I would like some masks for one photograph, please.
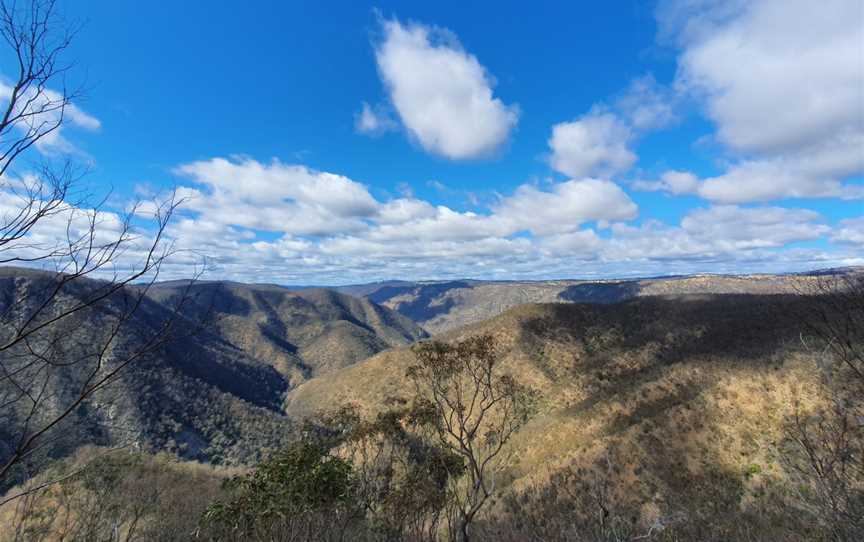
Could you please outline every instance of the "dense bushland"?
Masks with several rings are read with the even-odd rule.
[[[222,481],[234,472],[197,463],[183,462],[167,454],[153,455],[125,450],[86,447],[81,449],[71,458],[57,462],[28,484],[11,489],[9,495],[22,495],[0,507],[0,541],[61,540],[114,541],[121,540],[174,541],[189,540],[193,533],[196,519],[202,514],[210,502],[223,494]]]

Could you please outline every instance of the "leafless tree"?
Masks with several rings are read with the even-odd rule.
[[[0,81],[0,100],[5,100],[0,121],[0,265],[22,265],[49,270],[41,274],[0,268],[0,487],[7,485],[40,454],[49,454],[52,447],[69,429],[66,423],[129,366],[151,354],[172,337],[182,303],[147,326],[131,325],[167,258],[176,252],[165,231],[180,202],[172,196],[160,203],[133,206],[120,214],[106,211],[106,199],[94,202],[77,190],[81,170],[68,158],[48,157],[24,175],[16,173],[14,165],[34,154],[40,143],[48,142],[66,122],[68,112],[81,93],[65,83],[71,66],[63,57],[79,27],[60,18],[55,0],[1,1],[0,6],[0,34],[17,61],[17,75],[8,85]]]
[[[72,67],[72,63],[65,63],[63,57],[78,29],[77,25],[67,23],[58,15],[55,0],[4,1],[0,5],[0,34],[11,49],[17,61],[17,77],[10,88],[3,87],[4,98],[8,100],[0,126],[0,176],[5,175],[16,160],[23,153],[58,130],[64,123],[67,110],[81,95],[81,91],[69,88],[66,83],[66,75]],[[51,201],[62,201],[68,187],[62,182],[50,188],[57,191]]]
[[[799,316],[815,343],[809,345],[812,349],[820,351],[818,360],[823,369],[843,372],[845,380],[851,380],[858,389],[859,395],[864,389],[864,273],[852,271],[818,276],[810,286],[800,289],[801,296],[808,301],[805,305],[805,309]]]
[[[455,514],[451,537],[467,542],[470,538],[470,526],[488,501],[496,492],[496,479],[506,464],[502,453],[513,435],[527,422],[533,410],[535,394],[503,371],[495,341],[491,336],[479,336],[452,345],[436,341],[424,342],[415,347],[416,364],[409,368],[408,375],[415,385],[418,396],[427,401],[435,414],[437,438],[442,446],[462,458],[464,468],[462,476],[452,476],[455,481],[451,486],[451,497]]]
[[[787,425],[780,457],[785,467],[793,479],[797,507],[811,514],[826,530],[833,540],[843,541],[860,540],[864,533],[864,274],[851,272],[819,276],[810,287],[801,291],[802,310],[799,317],[808,333],[802,336],[802,342],[816,355],[828,404],[814,412],[797,411]]]

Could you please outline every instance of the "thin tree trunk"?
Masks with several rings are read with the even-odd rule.
[[[470,523],[470,519],[464,516],[460,521],[460,542],[470,542],[469,527]]]

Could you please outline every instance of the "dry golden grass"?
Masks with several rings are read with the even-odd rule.
[[[796,298],[773,296],[684,296],[637,299],[618,305],[593,306],[561,304],[520,306],[490,320],[441,335],[441,340],[457,340],[473,334],[492,334],[501,345],[505,368],[522,382],[542,392],[538,414],[511,442],[515,460],[509,481],[514,489],[540,483],[563,467],[588,466],[607,455],[614,466],[615,483],[622,498],[642,507],[646,518],[691,495],[698,488],[740,493],[743,503],[783,474],[773,452],[784,421],[798,408],[808,411],[822,403],[817,375],[809,353],[802,351],[798,323],[790,316],[800,309]],[[387,396],[410,396],[412,390],[404,372],[413,359],[409,349],[387,351],[357,365],[305,383],[288,395],[286,411],[297,418],[347,402],[355,403],[370,415],[381,408]]]
[[[108,532],[116,540],[188,540],[192,535],[197,519],[211,501],[222,495],[222,480],[244,471],[237,468],[214,467],[206,464],[180,461],[166,454],[150,455],[131,453],[126,450],[109,450],[93,447],[83,447],[71,457],[55,465],[28,483],[11,489],[6,496],[16,495],[40,487],[50,480],[56,482],[11,501],[0,508],[0,541],[25,540],[55,541],[96,539]]]

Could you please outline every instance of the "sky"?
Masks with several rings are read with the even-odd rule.
[[[392,279],[534,279],[647,276],[692,273],[790,272],[864,263],[864,5],[858,0],[698,0],[582,2],[272,2],[91,0],[61,3],[65,18],[84,23],[68,53],[87,95],[69,113],[65,127],[33,152],[48,157],[70,155],[90,165],[84,182],[94,194],[107,194],[105,229],[138,200],[142,236],[148,231],[147,211],[174,189],[184,202],[167,231],[178,252],[163,270],[164,278],[186,277],[205,259],[210,279],[329,285]],[[0,53],[0,100],[13,74],[8,55]],[[32,235],[47,238],[57,233],[48,226]],[[9,175],[27,176],[27,161]]]

